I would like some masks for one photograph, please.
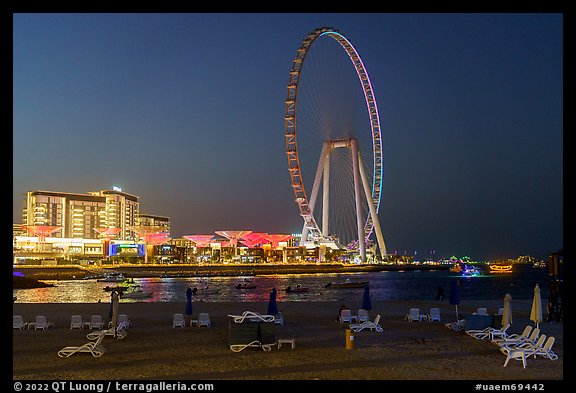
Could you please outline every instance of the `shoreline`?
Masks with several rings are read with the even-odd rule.
[[[229,346],[229,315],[241,315],[245,310],[266,314],[267,302],[193,303],[193,320],[202,312],[210,313],[211,327],[172,328],[172,314],[185,312],[185,302],[155,303],[119,303],[119,313],[127,314],[131,324],[124,339],[105,338],[103,343],[107,353],[97,358],[85,353],[76,354],[68,358],[61,358],[56,354],[62,347],[86,343],[88,330],[70,329],[70,315],[79,313],[85,319],[95,312],[108,319],[110,303],[17,303],[13,305],[13,315],[23,315],[25,321],[32,321],[35,315],[43,314],[56,325],[46,330],[13,330],[13,380],[193,380],[197,381],[248,380],[359,380],[399,381],[403,380],[484,381],[494,380],[527,381],[563,381],[563,323],[540,322],[541,333],[556,337],[554,351],[559,355],[559,360],[529,359],[525,369],[519,361],[512,360],[507,367],[503,367],[505,356],[489,340],[477,340],[464,333],[450,330],[443,324],[455,321],[455,309],[448,302],[426,301],[374,301],[369,314],[371,321],[379,314],[383,332],[363,331],[354,334],[354,349],[346,348],[346,325],[334,321],[341,302],[287,302],[278,302],[278,309],[283,313],[284,325],[275,325],[275,339],[295,339],[295,348],[285,345],[267,352],[257,348],[248,348],[240,352],[232,352]],[[514,321],[509,333],[520,333],[527,324],[533,324],[529,319],[531,300],[515,300],[512,305]],[[410,307],[418,307],[425,313],[432,307],[440,307],[442,322],[409,322],[404,318]],[[490,312],[496,312],[502,301],[465,301],[458,308],[460,317],[471,314],[478,307],[487,307]],[[358,301],[346,302],[355,315],[360,305]]]

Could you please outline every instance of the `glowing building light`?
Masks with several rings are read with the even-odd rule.
[[[191,241],[195,243],[196,247],[208,247],[214,238],[214,236],[212,235],[185,235],[184,238]]]

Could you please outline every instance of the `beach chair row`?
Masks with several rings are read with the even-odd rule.
[[[363,309],[358,310],[356,315],[352,314],[352,310],[345,308],[341,308],[339,314],[338,318],[338,322],[343,323],[364,322],[369,320],[369,315],[367,310]]]
[[[173,314],[172,325],[173,328],[181,327],[183,328],[188,326],[193,327],[193,326],[202,327],[202,326],[207,327],[211,327],[211,321],[209,313],[204,312],[198,314],[198,319],[190,319],[188,324],[183,313],[177,313]]]
[[[417,321],[441,321],[440,309],[435,307],[430,309],[427,313],[422,313],[420,309],[415,307],[416,308],[410,308],[408,312],[405,317],[405,321],[406,320],[410,322]]]
[[[499,328],[487,327],[483,329],[471,329],[465,330],[465,333],[476,339],[488,339],[498,347],[501,353],[506,356],[503,366],[506,367],[510,360],[514,359],[522,361],[523,367],[526,368],[527,360],[531,357],[535,359],[542,358],[552,360],[558,359],[558,355],[552,350],[555,342],[555,337],[542,334],[539,328],[527,324],[521,334],[508,334],[510,324],[506,324]]]
[[[36,330],[45,330],[56,325],[53,322],[49,321],[45,315],[37,315],[33,322],[26,322],[22,315],[13,315],[13,329],[29,329],[33,328]],[[70,321],[70,329],[102,329],[107,325],[100,314],[93,314],[86,320],[80,315],[72,315]],[[123,328],[128,328],[131,323],[126,314],[118,314],[117,326]],[[112,321],[108,322],[108,327],[111,327]]]

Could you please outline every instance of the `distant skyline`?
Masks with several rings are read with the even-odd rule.
[[[284,120],[286,88],[293,59],[302,40],[316,27],[331,26],[341,31],[358,50],[370,76],[380,112],[384,153],[384,173],[380,221],[389,253],[428,255],[434,250],[436,258],[467,255],[477,259],[498,259],[529,255],[543,258],[563,247],[563,21],[562,13],[225,13],[15,13],[13,17],[13,223],[21,223],[22,199],[26,191],[43,190],[80,193],[116,187],[140,197],[141,212],[170,217],[173,237],[243,229],[272,233],[295,233],[303,228],[290,183],[285,153]]]

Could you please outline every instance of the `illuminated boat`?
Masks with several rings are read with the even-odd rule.
[[[490,272],[491,273],[511,273],[513,268],[512,264],[502,265],[504,264],[491,264],[490,266],[489,264]]]
[[[455,263],[449,270],[450,272],[455,273],[461,273],[463,269],[462,270],[462,266],[459,263]]]
[[[468,277],[477,276],[482,274],[481,270],[477,267],[469,265],[465,265],[461,273],[464,276]]]
[[[111,273],[107,273],[102,277],[97,279],[97,282],[123,282],[127,279],[126,278],[122,273],[112,272]]]

